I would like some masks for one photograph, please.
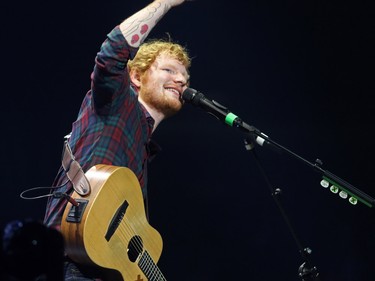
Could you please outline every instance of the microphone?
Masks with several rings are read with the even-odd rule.
[[[187,88],[182,94],[182,98],[187,102],[195,106],[200,107],[218,119],[225,122],[227,125],[238,127],[242,121],[238,116],[230,112],[227,108],[215,101],[207,99],[202,93],[196,90],[191,88]]]
[[[249,125],[244,122],[235,114],[229,111],[226,107],[215,101],[207,99],[202,93],[192,88],[187,88],[182,94],[182,99],[188,103],[201,108],[218,119],[225,122],[227,125],[238,128],[246,132],[251,134],[251,139],[259,145],[262,146],[271,145],[270,139],[263,133],[254,127]]]

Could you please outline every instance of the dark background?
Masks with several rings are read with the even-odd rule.
[[[318,158],[324,162],[323,168],[342,178],[361,190],[375,196],[373,175],[375,150],[373,145],[374,109],[374,5],[372,1],[292,0],[281,1],[197,0],[178,7],[168,13],[153,31],[150,37],[166,37],[166,31],[178,42],[188,47],[193,58],[191,86],[223,104],[249,124],[254,126],[277,142],[311,162]],[[150,196],[151,224],[163,235],[164,247],[159,266],[168,280],[298,280],[297,269],[303,262],[296,245],[256,165],[252,153],[245,150],[243,133],[216,120],[200,109],[187,105],[180,114],[162,123],[155,133],[155,139],[164,149],[151,164],[149,190]],[[1,84],[2,88],[1,127],[2,176],[1,181],[1,225],[16,219],[42,219],[46,200],[23,200],[18,196],[23,190],[33,187],[50,185],[59,167],[63,136],[69,132],[83,97],[88,89],[95,55],[108,32],[123,19],[144,6],[149,1],[49,1],[1,2]],[[318,267],[322,281],[374,280],[375,242],[374,210],[360,203],[355,206],[320,186],[321,174],[295,158],[257,146],[255,150],[273,186],[282,189],[282,204],[302,245],[312,249],[312,262]]]

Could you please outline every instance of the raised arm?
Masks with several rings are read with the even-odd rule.
[[[182,4],[186,0],[156,0],[144,8],[123,21],[120,25],[120,29],[125,38],[130,46],[134,47],[138,47],[144,40],[152,29],[163,16],[173,7]]]

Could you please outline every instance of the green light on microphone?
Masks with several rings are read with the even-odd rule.
[[[228,113],[230,114],[226,115],[225,119],[225,123],[231,126],[233,126],[233,123],[236,118],[238,118],[238,116],[232,113]]]

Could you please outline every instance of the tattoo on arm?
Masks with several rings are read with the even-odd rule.
[[[167,6],[159,3],[155,3],[154,5],[151,5],[145,8],[139,15],[137,14],[134,15],[134,19],[129,18],[129,20],[125,20],[122,30],[123,30],[123,34],[126,39],[130,40],[130,44],[134,45],[142,43],[146,37],[148,33],[161,19],[165,15],[168,10]]]

